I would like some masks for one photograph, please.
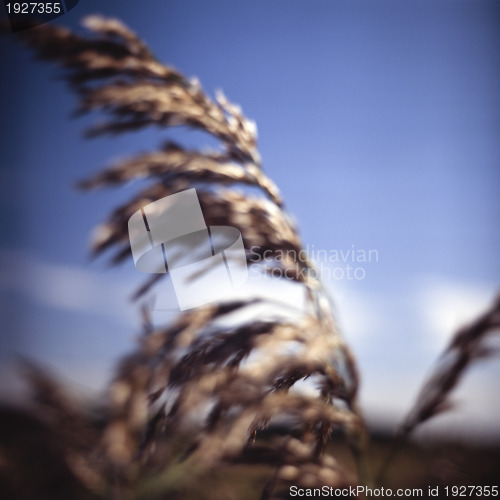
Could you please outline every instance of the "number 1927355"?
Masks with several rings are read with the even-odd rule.
[[[499,495],[498,486],[467,486],[464,485],[460,486],[448,486],[444,487],[445,492],[446,496],[456,496],[463,497],[468,496],[483,497],[491,496],[495,497]]]
[[[62,6],[61,2],[28,2],[19,3],[7,3],[6,6],[8,14],[58,14],[63,12]]]

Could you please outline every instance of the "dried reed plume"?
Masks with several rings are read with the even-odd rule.
[[[453,337],[438,361],[437,366],[434,371],[422,387],[415,403],[401,427],[400,432],[401,436],[407,436],[418,426],[434,416],[450,408],[449,395],[458,384],[467,369],[472,362],[490,356],[494,351],[484,345],[491,334],[496,333],[500,327],[500,296],[498,296],[490,309],[472,323],[460,329]]]
[[[249,264],[260,266],[263,273],[285,276],[304,292],[304,308],[288,315],[277,301],[254,297],[216,303],[185,312],[166,325],[153,324],[148,308],[142,306],[144,328],[135,351],[120,362],[102,408],[75,403],[46,372],[28,363],[25,369],[33,391],[32,414],[9,409],[0,410],[0,490],[12,499],[22,491],[22,498],[123,499],[241,498],[225,478],[226,490],[209,491],[214,480],[236,473],[249,491],[261,490],[261,498],[287,498],[287,485],[304,487],[341,486],[368,482],[362,458],[366,432],[356,402],[358,378],[353,357],[338,332],[329,299],[310,260],[292,257],[305,255],[297,230],[287,213],[278,188],[262,169],[254,123],[220,93],[212,100],[196,81],[159,62],[136,35],[117,20],[90,16],[83,23],[92,33],[86,36],[45,24],[18,35],[40,58],[59,64],[64,78],[78,95],[78,113],[98,112],[107,119],[89,130],[87,136],[132,132],[153,125],[162,130],[182,126],[202,131],[219,140],[218,151],[189,150],[164,138],[161,148],[119,161],[79,184],[88,190],[145,180],[148,185],[112,212],[96,230],[92,245],[93,255],[107,254],[112,265],[131,258],[127,220],[146,204],[195,186],[207,225],[236,227],[242,234]],[[419,425],[447,408],[450,393],[472,361],[489,354],[484,342],[500,325],[500,298],[490,311],[455,336],[400,429],[399,443]],[[360,469],[358,478],[325,444],[344,433]],[[164,275],[156,275],[138,287],[135,299],[144,301]],[[265,306],[274,313],[262,314]]]
[[[437,365],[421,389],[412,408],[399,428],[393,448],[388,458],[383,465],[378,476],[378,482],[381,482],[401,443],[419,426],[433,417],[453,408],[450,398],[452,391],[458,384],[472,362],[491,356],[495,351],[486,345],[489,338],[500,330],[500,296],[498,296],[490,308],[482,315],[470,324],[458,330],[438,360]]]
[[[277,498],[285,484],[322,487],[356,483],[356,478],[323,449],[333,430],[347,434],[356,456],[363,442],[364,427],[356,405],[357,375],[353,358],[338,332],[331,313],[330,302],[309,260],[277,257],[298,254],[303,249],[296,229],[286,212],[278,189],[263,171],[257,146],[256,125],[245,117],[239,108],[219,93],[214,102],[195,80],[187,80],[180,72],[159,62],[135,34],[117,20],[91,16],[83,22],[93,35],[82,36],[62,28],[44,25],[21,34],[39,58],[56,62],[79,99],[78,112],[102,111],[108,120],[88,130],[88,136],[130,132],[152,125],[162,128],[185,126],[206,132],[220,141],[220,152],[189,150],[167,141],[161,149],[123,160],[80,184],[86,189],[122,184],[145,177],[151,184],[111,214],[106,222],[98,228],[91,248],[96,255],[110,250],[112,264],[130,257],[127,223],[131,215],[146,204],[191,187],[196,187],[207,225],[235,226],[241,232],[246,249],[267,257],[265,271],[276,269],[303,288],[305,306],[299,319],[276,315],[264,320],[260,317],[263,299],[246,299],[217,303],[182,314],[168,326],[152,325],[146,315],[145,328],[136,350],[121,363],[109,391],[109,399],[99,433],[71,410],[62,396],[45,401],[45,410],[75,425],[70,438],[61,439],[65,461],[70,470],[87,489],[102,497],[125,498],[135,495],[143,477],[154,470],[167,480],[160,494],[174,495],[180,484],[172,479],[180,468],[193,479],[224,464],[266,464],[275,470],[268,474],[262,498]],[[42,376],[34,378],[34,385],[46,396],[57,391]],[[155,276],[138,289],[138,299],[159,281]],[[286,432],[262,439],[264,429],[286,428]],[[294,389],[306,379],[314,391]],[[88,438],[77,429],[92,428]],[[62,423],[54,432],[66,432]]]

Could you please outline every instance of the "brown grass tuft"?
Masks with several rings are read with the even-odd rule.
[[[311,486],[352,484],[357,480],[323,450],[333,430],[345,432],[357,448],[365,429],[356,404],[357,378],[354,360],[336,328],[328,299],[308,260],[268,258],[266,272],[278,267],[303,288],[306,306],[299,320],[259,320],[255,299],[218,303],[181,314],[170,325],[153,325],[148,314],[144,313],[144,333],[135,352],[121,362],[109,392],[109,398],[98,444],[91,440],[72,461],[85,464],[94,453],[101,460],[96,481],[111,497],[122,498],[132,494],[141,477],[149,471],[174,471],[177,463],[189,462],[195,471],[213,470],[220,464],[254,463],[258,459],[275,471],[268,474],[263,498],[271,498],[279,485],[292,484]],[[83,24],[93,34],[84,37],[62,28],[45,25],[22,34],[22,38],[40,58],[57,63],[79,99],[78,113],[100,110],[108,120],[88,130],[88,136],[129,132],[152,125],[164,129],[181,125],[201,130],[220,140],[220,152],[189,150],[168,141],[157,151],[140,154],[112,165],[79,185],[86,190],[122,184],[146,178],[150,185],[115,210],[97,231],[92,247],[96,255],[111,249],[113,264],[130,256],[127,223],[132,214],[150,202],[191,187],[196,187],[207,225],[232,225],[240,230],[246,247],[258,255],[297,255],[303,247],[275,183],[264,174],[258,149],[255,124],[244,116],[240,108],[219,94],[214,101],[204,92],[198,82],[159,62],[134,33],[117,20],[91,16]],[[138,290],[137,298],[153,287],[158,280],[155,275]],[[295,386],[308,380],[309,390],[296,392]],[[273,438],[262,443],[260,435],[267,428]],[[250,311],[256,310],[251,320],[242,320],[241,312]],[[245,187],[254,187],[257,193],[250,195]],[[275,434],[275,428],[287,429]]]

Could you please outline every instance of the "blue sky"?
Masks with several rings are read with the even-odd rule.
[[[339,322],[359,361],[363,379],[361,400],[369,418],[395,420],[407,406],[453,329],[485,308],[495,295],[500,275],[499,247],[500,115],[500,9],[497,2],[480,0],[386,1],[166,1],[130,2],[83,0],[58,22],[75,27],[84,15],[97,12],[120,17],[146,40],[158,57],[191,76],[197,76],[209,94],[220,88],[257,123],[264,167],[281,189],[288,208],[297,220],[305,245],[323,250],[377,249],[379,261],[366,264],[363,280],[326,280],[336,302]],[[110,372],[110,363],[131,347],[139,325],[135,308],[126,298],[141,280],[130,261],[117,270],[107,270],[104,260],[89,262],[87,248],[92,228],[134,188],[85,194],[76,191],[73,184],[114,159],[155,148],[165,137],[200,146],[216,144],[201,134],[150,130],[116,139],[83,140],[81,132],[90,119],[68,120],[75,101],[49,66],[36,62],[8,36],[1,40],[2,76],[1,204],[2,210],[2,311],[5,324],[0,345],[6,371],[18,352],[35,356],[75,382],[96,387]],[[454,432],[472,411],[475,428],[500,427],[481,410],[500,411],[500,402],[491,380],[500,374],[498,362],[473,370],[458,397],[465,401],[456,415],[441,421]]]

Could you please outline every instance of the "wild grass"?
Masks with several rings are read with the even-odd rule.
[[[52,479],[39,482],[36,494],[19,479],[22,462],[12,462],[4,491],[21,491],[28,498],[111,498],[286,498],[289,484],[308,488],[337,487],[371,482],[366,465],[366,430],[357,403],[358,378],[355,360],[337,329],[328,297],[310,261],[277,258],[303,249],[299,234],[273,181],[265,174],[258,149],[256,125],[221,93],[214,99],[204,92],[199,82],[158,61],[142,41],[118,20],[92,16],[83,21],[90,34],[82,35],[47,24],[22,33],[22,39],[39,58],[57,64],[63,76],[78,97],[78,114],[99,111],[107,120],[87,130],[87,136],[122,134],[153,126],[162,130],[182,126],[203,131],[219,141],[219,151],[189,150],[166,139],[159,149],[120,161],[79,184],[82,189],[98,189],[142,179],[149,184],[113,211],[96,231],[91,249],[95,255],[106,254],[113,265],[131,257],[127,223],[131,215],[150,202],[195,186],[207,224],[235,226],[243,236],[248,261],[257,254],[266,257],[265,273],[277,270],[302,288],[305,306],[299,317],[260,317],[259,308],[268,299],[252,298],[213,303],[181,314],[169,324],[155,325],[144,308],[144,329],[135,350],[119,363],[104,406],[99,408],[78,406],[50,376],[30,364],[27,371],[33,390],[34,416],[5,409],[4,418],[21,421],[26,431],[41,437],[38,453],[54,456],[46,474]],[[403,425],[400,435],[405,438],[414,428],[446,408],[447,397],[469,364],[486,354],[481,342],[499,326],[499,301],[490,312],[457,334]],[[151,277],[137,289],[137,300],[153,289],[163,275]],[[294,390],[306,380],[315,391]]]

